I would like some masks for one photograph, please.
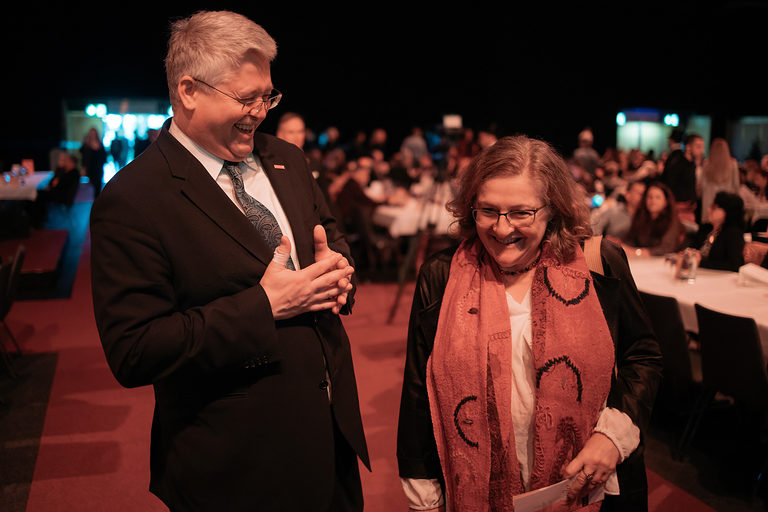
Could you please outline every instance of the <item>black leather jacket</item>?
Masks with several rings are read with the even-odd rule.
[[[647,485],[644,460],[644,433],[648,425],[657,390],[661,380],[662,362],[660,349],[631,275],[625,254],[619,246],[604,239],[601,246],[604,275],[592,274],[599,300],[615,345],[618,374],[613,379],[607,405],[625,412],[641,430],[641,441],[637,449],[617,467],[621,495],[606,497],[602,510],[647,510]],[[397,453],[400,476],[404,478],[436,478],[442,482],[442,473],[433,433],[426,388],[426,365],[433,346],[443,294],[447,283],[451,261],[455,248],[435,253],[425,261],[419,272],[410,318],[406,359],[398,428]]]

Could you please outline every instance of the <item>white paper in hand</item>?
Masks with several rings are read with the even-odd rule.
[[[567,479],[552,485],[513,497],[513,503],[515,512],[538,512],[558,503],[564,503],[567,497],[568,491],[572,483],[572,479]],[[601,486],[590,493],[586,502],[581,505],[582,506],[602,500],[604,496],[604,488]]]

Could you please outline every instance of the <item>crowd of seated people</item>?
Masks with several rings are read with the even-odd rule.
[[[578,135],[578,146],[567,159],[573,178],[583,186],[588,198],[599,197],[603,202],[593,202],[592,230],[622,244],[630,256],[667,255],[691,247],[699,251],[702,266],[734,270],[744,263],[744,236],[752,227],[752,215],[755,205],[766,202],[766,185],[768,181],[768,156],[737,162],[724,139],[715,138],[707,152],[702,136],[674,130],[670,136],[668,149],[657,156],[637,149],[624,150],[610,147],[601,156],[593,147],[592,130],[586,129]],[[393,141],[385,129],[377,128],[368,133],[360,129],[347,139],[333,126],[316,135],[307,130],[303,148],[318,183],[353,244],[354,254],[362,271],[374,271],[402,256],[403,246],[398,247],[385,227],[374,223],[374,212],[379,205],[404,205],[427,194],[437,179],[452,181],[478,152],[497,140],[493,130],[464,129],[450,138],[414,127],[402,139]]]
[[[373,277],[379,271],[390,270],[400,262],[408,246],[391,236],[385,226],[374,223],[374,211],[379,205],[404,206],[411,201],[417,201],[433,193],[433,185],[439,181],[451,181],[480,149],[480,143],[471,129],[447,137],[445,133],[429,132],[415,127],[399,141],[393,141],[385,129],[377,128],[368,133],[358,130],[347,141],[334,126],[317,135],[306,129],[303,146],[310,167],[329,205],[347,234],[360,275]],[[293,123],[297,123],[296,114],[290,114]]]
[[[746,262],[768,265],[768,257],[763,257],[765,246],[759,247],[755,257],[752,250],[759,244],[744,243],[756,229],[765,232],[764,223],[755,214],[758,208],[766,209],[766,186],[768,182],[768,155],[739,162],[731,154],[727,141],[720,137],[714,138],[706,155],[702,136],[695,134],[684,135],[676,130],[670,138],[668,151],[662,153],[657,159],[636,149],[626,151],[610,148],[601,157],[594,173],[586,173],[575,157],[571,161],[574,178],[582,184],[590,197],[598,195],[605,201],[592,211],[592,226],[595,233],[620,241],[631,256],[646,256],[676,253],[688,247],[698,250],[702,266],[735,271]],[[761,242],[768,241],[764,238],[757,238]]]

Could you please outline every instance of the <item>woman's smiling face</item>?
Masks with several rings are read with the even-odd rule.
[[[549,208],[544,208],[536,213],[533,221],[528,227],[512,226],[506,218],[499,217],[498,221],[488,225],[480,222],[476,223],[477,233],[479,238],[490,255],[503,270],[517,270],[528,265],[536,258],[550,218]],[[525,171],[518,175],[493,177],[484,182],[479,188],[474,207],[492,210],[503,213],[522,210],[537,210],[546,204],[539,190],[540,186]]]

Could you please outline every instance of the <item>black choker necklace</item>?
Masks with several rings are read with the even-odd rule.
[[[512,276],[522,274],[527,272],[531,270],[537,266],[540,260],[541,256],[541,251],[535,260],[529,265],[524,268],[517,270],[504,270],[499,265],[499,272],[503,275],[507,275]]]

